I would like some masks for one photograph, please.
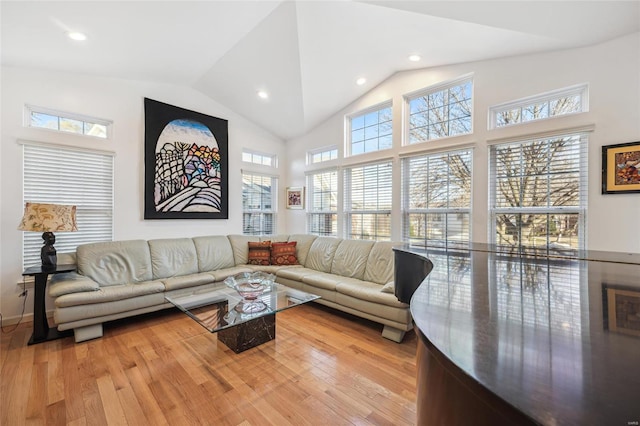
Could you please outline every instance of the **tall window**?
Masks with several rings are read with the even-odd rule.
[[[309,199],[307,222],[308,233],[323,236],[337,236],[337,199],[338,195],[337,170],[329,170],[308,175]]]
[[[570,134],[560,136],[509,143],[492,146],[490,152],[490,186],[492,229],[496,244],[514,247],[540,247],[581,249],[584,245],[585,217],[587,198],[587,136],[583,134]]]
[[[345,217],[345,234],[347,239],[363,239],[385,241],[391,240],[392,177],[392,163],[389,161],[381,163],[364,165],[345,169],[344,179],[345,193],[344,211]]]
[[[472,79],[467,79],[428,89],[406,97],[409,107],[408,128],[408,143],[412,144],[452,136],[467,134],[471,133],[472,125]]]
[[[496,128],[559,116],[569,114],[588,111],[588,85],[585,84],[561,89],[508,103],[495,106],[490,109],[489,120],[490,118],[489,128]]]
[[[275,224],[276,202],[277,178],[271,176],[258,174],[247,172],[243,172],[242,176],[243,182],[243,191],[242,195],[243,209],[243,234],[250,235],[258,235],[271,234],[275,233]]]
[[[25,144],[23,148],[23,202],[29,202],[76,205],[76,211],[78,232],[57,233],[56,248],[58,253],[73,252],[78,245],[92,242],[109,241],[113,240],[113,154],[80,150],[58,146],[47,145]],[[41,233],[23,232],[23,267],[40,264],[40,254],[42,243]]]
[[[436,247],[465,246],[470,242],[470,224],[472,181],[472,150],[459,151],[409,157],[402,160],[403,186],[403,239],[413,245]]]
[[[392,108],[389,102],[372,110],[350,117],[349,122],[350,155],[355,155],[383,150],[392,148]]]

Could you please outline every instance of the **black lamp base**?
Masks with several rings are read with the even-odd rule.
[[[57,253],[55,248],[53,244],[55,243],[55,235],[51,232],[44,232],[42,236],[44,244],[41,250],[42,269],[55,269],[57,265]]]

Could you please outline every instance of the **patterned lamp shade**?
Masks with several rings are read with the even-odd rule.
[[[20,224],[17,230],[44,232],[54,232],[77,231],[76,216],[76,206],[51,204],[33,203],[26,202],[24,214]]]

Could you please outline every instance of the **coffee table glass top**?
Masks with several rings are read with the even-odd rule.
[[[244,313],[235,308],[242,306],[242,299],[235,290],[222,283],[216,286],[204,289],[197,289],[177,295],[166,296],[165,299],[180,309],[212,333],[264,316],[268,315],[318,299],[321,297],[275,283],[266,291],[255,299],[252,304],[254,312],[246,312],[246,304]]]

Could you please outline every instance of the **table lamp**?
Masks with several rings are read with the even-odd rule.
[[[33,203],[27,202],[21,222],[18,228],[19,230],[30,231],[43,232],[42,236],[44,244],[41,250],[42,269],[55,269],[57,262],[57,255],[54,247],[55,239],[53,232],[70,232],[77,231],[76,216],[76,206],[38,203]]]

